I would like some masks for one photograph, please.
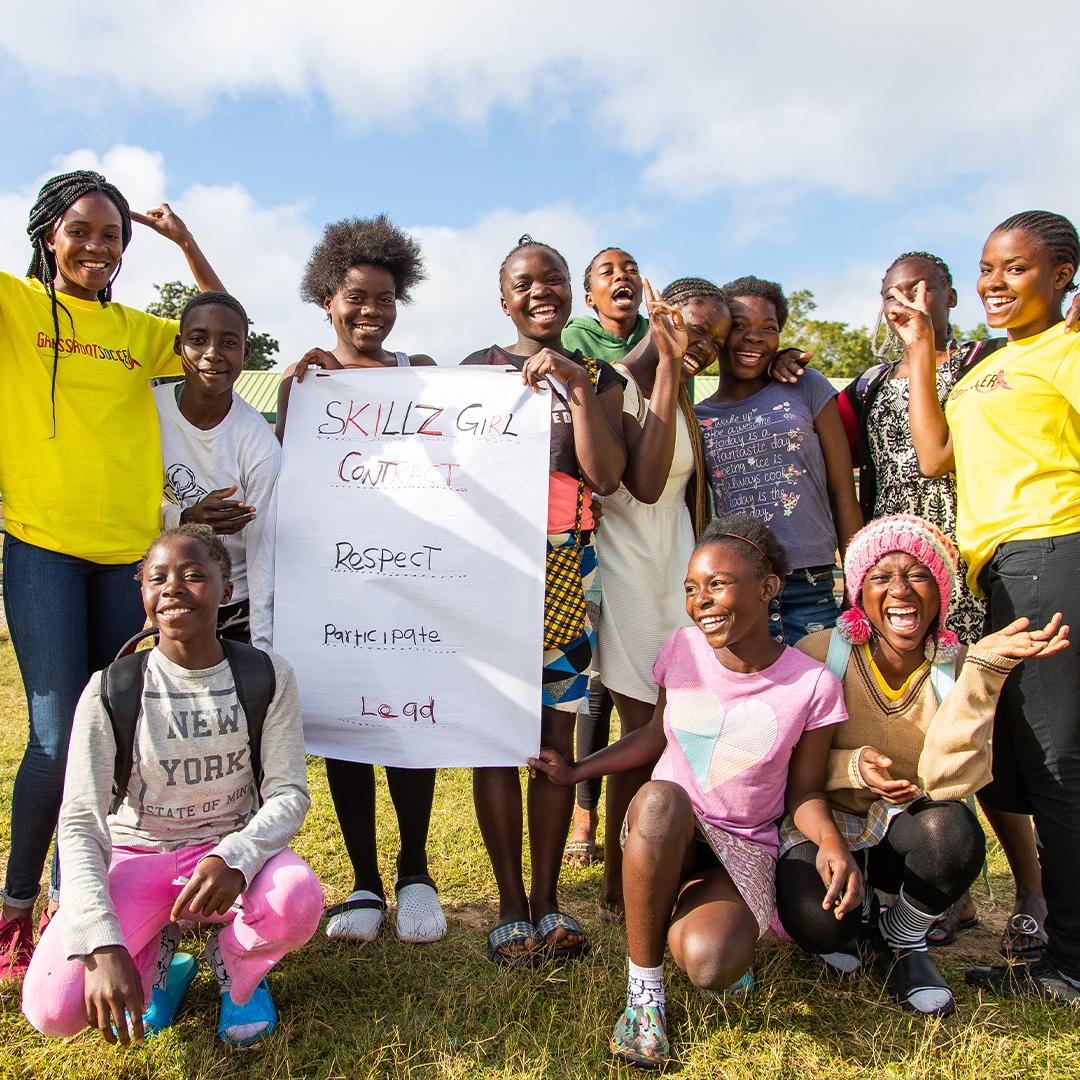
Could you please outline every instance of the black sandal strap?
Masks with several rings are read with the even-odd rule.
[[[386,901],[368,897],[345,901],[327,908],[325,913],[327,917],[332,917],[349,911],[371,909],[386,910]]]
[[[394,888],[396,893],[406,886],[417,884],[427,885],[435,891],[438,892],[436,884],[432,878],[427,874],[417,874],[399,878],[395,881]]]

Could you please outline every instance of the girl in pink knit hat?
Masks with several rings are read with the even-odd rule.
[[[796,647],[831,669],[843,682],[848,719],[835,729],[825,784],[836,824],[863,866],[868,885],[863,909],[838,920],[828,908],[816,866],[819,850],[787,818],[781,831],[781,855],[777,870],[777,907],[784,927],[801,947],[820,955],[835,969],[850,972],[859,966],[858,944],[869,945],[888,971],[888,988],[903,1009],[932,1015],[947,1016],[954,1008],[952,993],[927,952],[927,930],[973,882],[984,861],[984,837],[977,818],[963,801],[990,780],[990,740],[995,702],[1007,675],[1020,660],[1051,656],[1067,647],[1067,629],[1056,614],[1044,628],[1028,630],[1028,619],[1018,619],[966,649],[943,626],[955,590],[956,550],[942,532],[917,516],[897,515],[875,520],[852,537],[845,558],[846,585],[851,606],[835,628],[807,636]],[[897,896],[881,920],[875,889]]]

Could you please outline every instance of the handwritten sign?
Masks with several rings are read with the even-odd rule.
[[[278,498],[274,647],[297,671],[308,752],[335,758],[415,768],[518,765],[538,750],[550,409],[546,394],[530,394],[516,374],[492,368],[352,370],[310,376],[291,393]]]

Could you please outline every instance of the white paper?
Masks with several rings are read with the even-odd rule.
[[[297,674],[308,753],[407,768],[520,765],[539,748],[544,577],[550,426],[549,393],[532,394],[517,374],[490,367],[357,369],[308,376],[291,390],[278,499],[274,649],[292,664]]]

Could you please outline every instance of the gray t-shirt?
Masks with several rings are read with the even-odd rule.
[[[701,423],[706,466],[716,513],[750,512],[768,525],[784,548],[793,569],[834,564],[837,538],[827,491],[825,465],[814,421],[837,392],[821,373],[810,368],[797,384],[771,383],[749,398],[731,403],[700,402],[694,409]]]

